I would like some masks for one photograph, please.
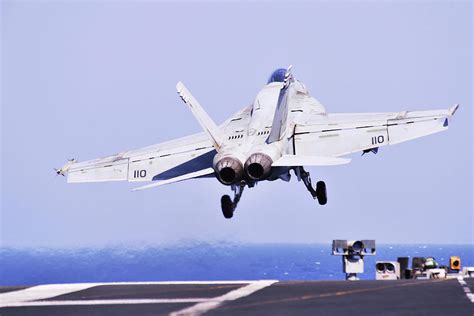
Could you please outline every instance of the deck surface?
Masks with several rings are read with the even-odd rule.
[[[0,316],[15,315],[65,315],[202,315],[346,315],[356,313],[360,315],[474,315],[474,279],[443,279],[436,280],[362,281],[281,281],[222,281],[200,282],[148,282],[134,283],[47,285],[32,287],[0,287]]]

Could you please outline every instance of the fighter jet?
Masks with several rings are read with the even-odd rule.
[[[446,110],[410,111],[383,113],[328,113],[321,103],[311,96],[304,84],[293,76],[290,65],[287,69],[281,68],[274,71],[251,105],[242,109],[220,125],[216,124],[181,81],[176,85],[177,92],[202,128],[202,132],[167,142],[139,149],[126,151],[103,158],[81,162],[71,159],[61,168],[56,170],[57,174],[66,176],[69,183],[114,181],[152,182],[135,190],[142,190],[186,180],[201,178],[214,178],[234,192],[233,199],[228,195],[221,196],[221,208],[225,218],[232,218],[245,187],[253,188],[258,182],[280,180],[289,182],[292,172],[303,183],[313,198],[323,205],[328,202],[325,181],[318,181],[314,187],[311,178],[305,167],[317,167],[347,164],[352,160],[344,156],[357,152],[366,153],[377,153],[379,147],[399,143],[446,130],[448,126],[448,119],[458,110],[458,104]]]

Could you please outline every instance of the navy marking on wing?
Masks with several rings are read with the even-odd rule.
[[[170,169],[166,171],[154,176],[152,180],[155,181],[162,180],[166,180],[180,176],[186,174],[198,171],[203,169],[213,167],[213,159],[217,152],[214,149],[208,152],[194,158]]]

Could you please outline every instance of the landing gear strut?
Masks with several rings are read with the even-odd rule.
[[[221,198],[221,206],[224,217],[228,219],[232,218],[235,210],[242,195],[245,185],[244,183],[238,183],[240,184],[235,184],[231,185],[231,187],[234,193],[234,199],[232,200],[229,195],[223,195]]]
[[[326,185],[324,181],[318,181],[316,184],[316,189],[313,189],[309,172],[307,172],[302,168],[304,167],[300,167],[297,171],[298,174],[299,172],[299,176],[303,181],[306,187],[311,194],[313,198],[313,199],[317,199],[320,205],[325,205],[327,202],[327,196]]]

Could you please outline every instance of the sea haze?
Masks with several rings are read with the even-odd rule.
[[[147,246],[140,247],[120,246],[100,248],[50,249],[24,249],[4,248],[0,250],[0,285],[28,285],[54,283],[99,282],[142,281],[197,280],[275,279],[282,280],[340,280],[344,278],[342,271],[341,258],[331,255],[331,245],[325,244],[257,244],[185,243],[177,245]],[[395,260],[400,256],[434,256],[441,265],[447,265],[451,255],[461,256],[462,266],[474,266],[474,245],[394,245],[387,244],[377,246],[377,256],[365,258],[365,273],[360,275],[361,279],[374,279],[374,267],[377,260]]]

